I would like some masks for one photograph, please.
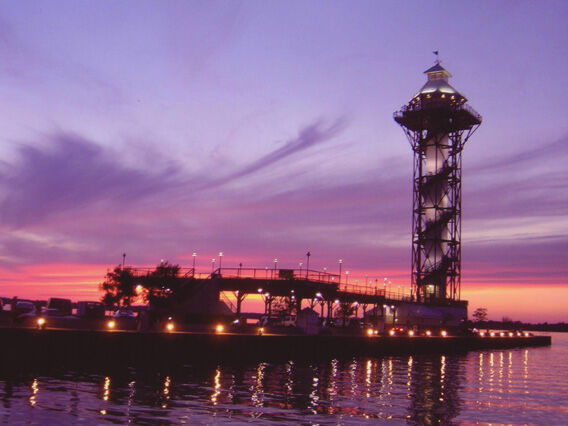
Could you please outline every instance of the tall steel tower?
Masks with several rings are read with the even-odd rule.
[[[448,79],[452,76],[440,64],[437,60],[435,65],[424,72],[427,76],[427,82],[414,96],[411,101],[394,114],[394,120],[403,127],[414,153],[412,241],[412,292],[418,301],[432,301],[436,299],[460,300],[461,249],[461,156],[464,145],[483,120],[478,113],[466,104],[467,99],[450,85]]]

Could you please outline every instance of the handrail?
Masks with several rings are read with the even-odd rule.
[[[210,272],[199,272],[191,268],[180,268],[180,278],[204,280],[219,278],[238,279],[251,279],[281,281],[302,281],[307,283],[326,284],[338,285],[337,290],[347,293],[374,296],[382,296],[390,300],[410,300],[410,295],[402,291],[389,291],[379,288],[373,283],[373,285],[363,285],[351,284],[342,280],[340,283],[340,275],[324,271],[300,269],[270,268],[246,268],[239,267],[235,268],[217,268]],[[132,268],[133,271],[141,275],[152,272],[155,268]]]

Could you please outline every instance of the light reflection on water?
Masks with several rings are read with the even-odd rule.
[[[466,355],[423,355],[322,361],[314,363],[295,361],[280,363],[259,362],[247,364],[221,363],[158,369],[150,372],[132,368],[105,372],[43,372],[37,375],[18,373],[0,377],[0,419],[6,423],[163,423],[282,422],[307,424],[316,423],[350,424],[373,419],[396,424],[442,424],[463,422],[568,424],[568,335],[554,334],[552,347],[478,352],[471,352]]]

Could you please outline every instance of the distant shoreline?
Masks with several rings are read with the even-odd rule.
[[[562,323],[552,323],[550,324],[546,322],[534,324],[532,323],[526,323],[518,321],[512,322],[493,321],[471,322],[470,320],[469,324],[472,328],[485,329],[519,330],[532,331],[555,332],[568,332],[568,323],[560,322]]]

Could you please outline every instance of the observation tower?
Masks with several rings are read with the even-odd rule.
[[[461,250],[461,196],[462,166],[461,159],[463,147],[481,123],[482,117],[466,103],[467,99],[449,84],[450,73],[437,60],[435,65],[425,71],[427,81],[408,103],[394,114],[394,119],[403,129],[414,152],[413,181],[412,252],[412,294],[419,302],[434,301],[442,299],[460,300]]]

